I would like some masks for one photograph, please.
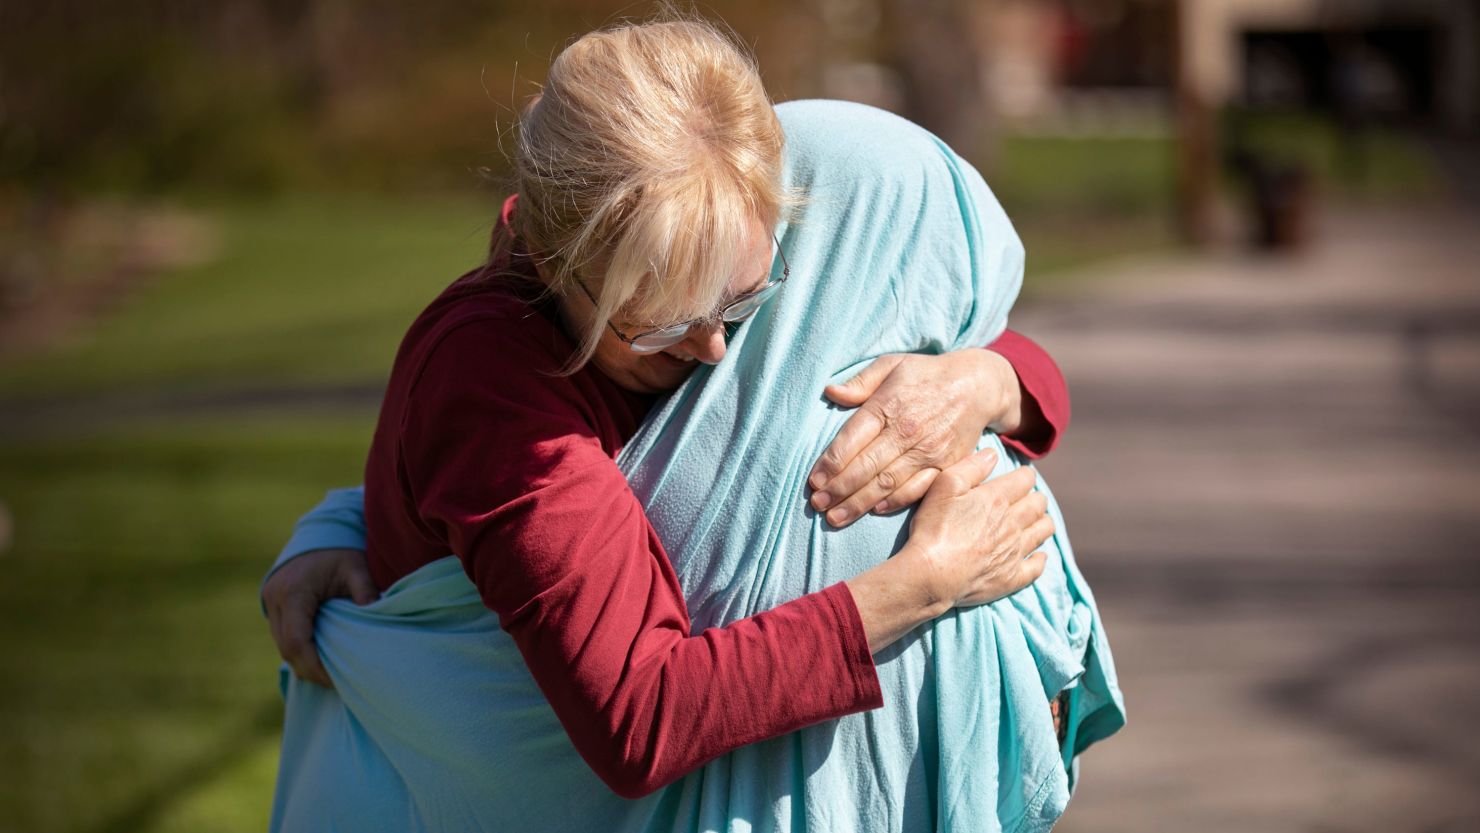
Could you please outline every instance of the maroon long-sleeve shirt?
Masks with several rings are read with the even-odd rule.
[[[675,571],[614,458],[635,431],[654,399],[624,390],[591,366],[567,377],[557,373],[573,349],[550,308],[537,302],[515,282],[488,280],[477,270],[451,286],[414,321],[396,358],[366,468],[367,555],[372,577],[381,588],[450,552],[457,554],[485,602],[514,641],[579,753],[614,791],[629,798],[651,792],[727,751],[815,723],[882,705],[881,695],[859,614],[847,586],[841,583],[724,627],[693,634]],[[1034,456],[1051,448],[1068,417],[1067,389],[1051,359],[1031,341],[1010,333],[993,346],[1011,360],[1049,429],[1020,447]]]

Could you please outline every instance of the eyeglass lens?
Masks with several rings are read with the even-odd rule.
[[[772,297],[781,286],[781,282],[775,282],[763,288],[752,295],[738,300],[721,311],[721,319],[727,322],[734,323],[742,322],[751,316]]]
[[[646,333],[639,336],[629,344],[633,352],[644,353],[656,352],[683,341],[694,324],[690,322],[662,330]]]
[[[675,325],[671,327],[642,334],[628,343],[630,347],[636,353],[650,353],[660,351],[685,339],[693,327],[705,323],[699,320]],[[774,281],[751,295],[738,299],[720,311],[719,319],[724,322],[734,324],[742,322],[752,316],[777,292],[784,282],[784,278],[779,281]],[[772,249],[774,259],[780,252],[778,240]]]

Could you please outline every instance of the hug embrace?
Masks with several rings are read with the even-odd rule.
[[[337,490],[301,520],[263,587],[264,605],[284,659],[285,733],[271,828],[283,831],[1041,831],[1066,808],[1083,750],[1124,725],[1123,701],[1094,599],[1074,560],[1058,505],[1027,460],[1048,451],[1068,422],[1068,394],[1051,358],[1005,325],[1023,277],[1024,249],[978,172],[926,130],[880,110],[832,100],[770,104],[751,59],[714,26],[686,19],[616,26],[580,37],[556,58],[542,93],[523,113],[514,163],[518,195],[505,203],[487,261],[450,285],[410,326],[395,362],[360,488]]]

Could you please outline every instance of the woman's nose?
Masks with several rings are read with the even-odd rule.
[[[706,326],[696,327],[689,337],[687,346],[692,356],[696,359],[707,364],[716,364],[723,359],[726,351],[725,330],[722,322],[717,322]]]

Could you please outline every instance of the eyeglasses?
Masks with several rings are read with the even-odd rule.
[[[740,323],[752,316],[771,298],[776,294],[789,277],[789,265],[777,238],[773,236],[777,254],[783,262],[782,276],[760,288],[740,296],[723,307],[716,314],[642,332],[632,337],[625,335],[608,320],[607,325],[617,337],[627,344],[635,353],[646,354],[657,352],[683,341],[694,327],[705,325],[718,321],[729,323]],[[597,300],[578,277],[576,282],[594,305],[598,305]]]

